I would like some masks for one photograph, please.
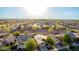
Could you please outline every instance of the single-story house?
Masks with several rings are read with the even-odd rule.
[[[33,37],[30,35],[19,35],[21,36],[17,36],[16,41],[19,42],[23,42],[29,40],[27,39]]]
[[[46,43],[44,42],[42,43],[37,46],[37,50],[42,51],[48,51],[48,48],[46,47]]]
[[[40,44],[44,42],[43,39],[47,39],[47,36],[39,34],[38,33],[35,37],[34,35],[34,38],[38,44]]]
[[[59,29],[61,30],[53,30],[52,33],[54,34],[58,34],[65,33],[65,30]]]
[[[1,29],[0,30],[0,38],[2,38],[2,37],[7,35],[10,34],[5,31]]]
[[[25,49],[24,46],[25,45],[17,45],[17,50],[22,51]]]
[[[4,38],[2,42],[3,45],[5,45],[15,42],[15,37],[13,35],[12,37]]]

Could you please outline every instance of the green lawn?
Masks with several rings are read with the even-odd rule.
[[[0,51],[10,51],[10,46],[5,46],[1,48],[0,47]]]

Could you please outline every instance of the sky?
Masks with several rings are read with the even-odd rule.
[[[18,7],[0,7],[0,19],[12,19],[13,18],[18,19],[23,18],[21,19],[26,19],[37,18],[35,19],[39,18],[44,19],[42,18],[47,19],[79,19],[79,7],[50,7],[46,8],[46,10],[44,14],[41,14],[41,16],[37,15],[39,16],[35,15],[35,13],[33,17],[33,14],[32,15],[28,13],[30,12],[31,11],[28,12],[27,9],[28,8]],[[34,9],[35,11],[38,9]],[[34,17],[34,16],[38,16],[37,17]],[[42,10],[41,7],[40,10]],[[38,13],[37,12],[37,14],[38,14]]]
[[[27,16],[24,11],[23,8],[17,7],[0,7],[0,19],[5,19],[18,18],[23,18],[27,17]]]
[[[79,7],[59,7],[57,8],[48,8],[48,15],[47,13],[48,18],[55,18],[58,19],[56,18],[61,19],[79,19]]]

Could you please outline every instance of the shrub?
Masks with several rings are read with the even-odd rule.
[[[18,32],[14,32],[13,35],[15,36],[19,36],[20,34],[20,32],[16,31]]]
[[[48,32],[51,32],[53,29],[51,26],[48,30]]]
[[[43,28],[45,29],[49,29],[51,27],[47,25],[43,25],[45,26]]]
[[[30,32],[26,31],[23,33],[27,35],[27,34]]]
[[[25,44],[25,46],[26,50],[31,51],[35,50],[37,46],[37,44],[33,38],[29,38],[29,39]]]
[[[68,43],[66,44],[71,45],[72,41],[70,35],[69,34],[65,34],[63,38],[64,43]]]
[[[49,36],[48,35],[46,42],[48,43],[46,44],[53,45],[54,45],[54,43],[53,39]]]

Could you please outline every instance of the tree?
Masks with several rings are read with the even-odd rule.
[[[54,30],[56,30],[56,26],[57,28],[56,23],[53,27]]]
[[[45,25],[44,24],[43,28],[48,30],[50,27],[51,26]]]
[[[70,35],[69,34],[65,34],[63,38],[64,43],[68,43],[66,44],[71,45],[72,41]]]
[[[11,31],[12,30],[8,27],[4,29],[6,30],[5,31],[10,33]]]
[[[14,32],[13,35],[15,36],[19,36],[20,34],[20,32],[16,31],[18,32]]]
[[[29,38],[27,42],[26,41],[25,46],[26,50],[30,51],[34,51],[36,49],[37,45],[37,44],[33,38]]]
[[[48,32],[51,32],[53,29],[51,26],[48,30]]]
[[[49,36],[48,36],[46,41],[47,43],[48,44],[52,46],[53,44],[54,46],[54,42],[53,39]]]
[[[27,31],[25,31],[24,34],[26,35],[30,32]]]
[[[33,30],[41,29],[40,25],[38,24],[34,24],[32,27]]]
[[[4,27],[5,26],[1,26],[2,30]]]
[[[24,25],[20,24],[22,25],[19,25],[20,31],[22,34],[24,31],[24,27],[25,29]]]

